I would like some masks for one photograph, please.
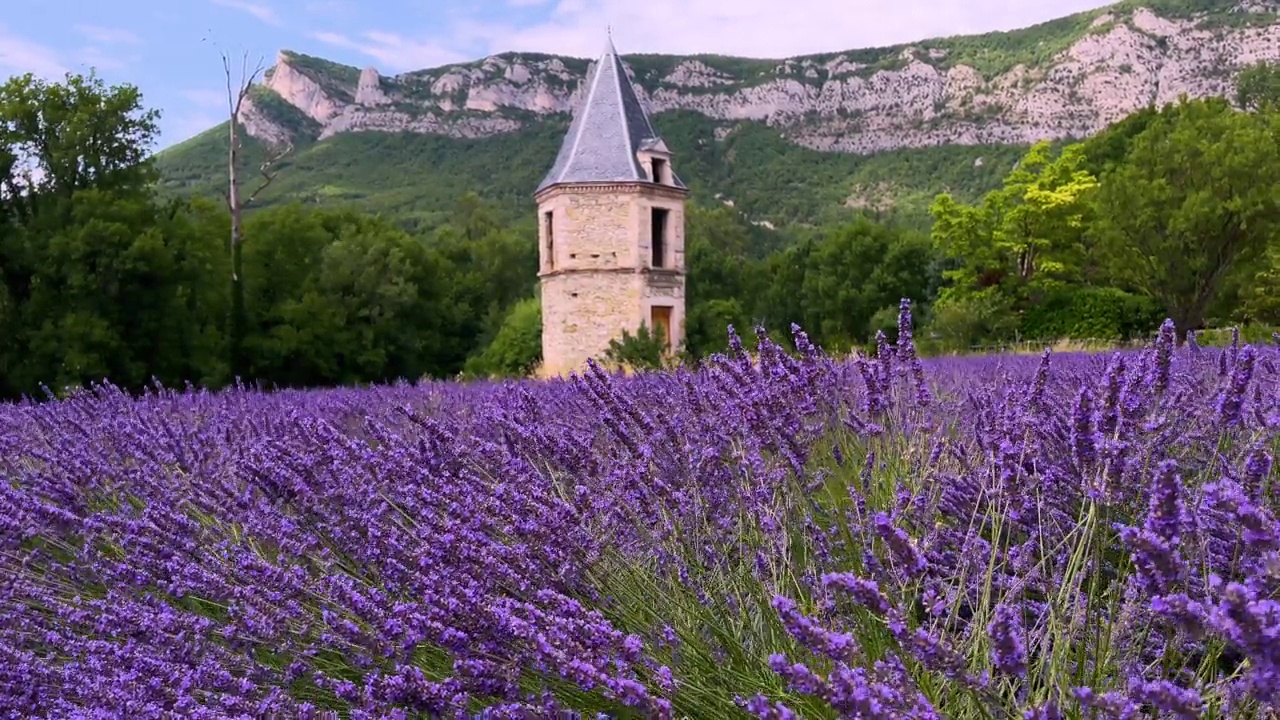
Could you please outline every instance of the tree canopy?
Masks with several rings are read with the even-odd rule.
[[[1223,100],[1179,102],[1164,109],[1158,119],[1134,139],[1124,162],[1106,175],[1097,195],[1097,231],[1118,280],[1156,299],[1181,332],[1202,326],[1209,308],[1233,268],[1259,259],[1280,231],[1280,125],[1275,114],[1239,113]]]
[[[1034,144],[994,189],[971,197],[941,193],[931,203],[932,229],[872,213],[774,229],[748,220],[739,207],[693,201],[686,212],[687,305],[684,361],[724,350],[730,324],[750,343],[757,323],[784,341],[793,322],[832,352],[871,347],[878,332],[894,335],[900,298],[912,298],[922,353],[1068,338],[1114,341],[1150,334],[1167,315],[1183,330],[1245,322],[1272,329],[1280,324],[1280,119],[1273,89],[1274,67],[1262,65],[1241,72],[1238,108],[1224,100],[1186,100],[1140,111],[1084,142]],[[235,381],[228,351],[230,217],[225,203],[160,195],[149,153],[157,119],[134,88],[74,74],[61,83],[20,76],[0,85],[0,334],[0,393],[8,398],[104,380],[135,390],[153,382],[219,387]],[[402,222],[338,203],[279,202],[245,212],[243,382],[298,387],[457,376],[517,376],[531,372],[541,357],[534,212],[514,221],[481,193],[463,190],[438,223]],[[618,341],[612,354],[638,367],[657,363],[642,334]],[[714,173],[714,158],[692,159]]]

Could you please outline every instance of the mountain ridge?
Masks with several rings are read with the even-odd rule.
[[[653,113],[689,109],[723,123],[752,119],[780,129],[796,144],[824,151],[871,153],[897,148],[945,144],[1023,143],[1088,135],[1146,104],[1231,92],[1230,71],[1256,59],[1280,59],[1280,28],[1274,3],[1225,6],[1231,9],[1194,17],[1162,16],[1145,5],[1121,4],[1006,33],[938,38],[899,45],[800,56],[776,60],[715,55],[624,55],[624,60],[643,103]],[[321,126],[316,141],[350,131],[408,131],[474,138],[515,131],[546,117],[571,113],[591,62],[585,59],[532,53],[504,53],[469,62],[384,76],[371,66],[362,70],[283,50],[262,85]],[[245,121],[252,135],[281,143],[292,133],[251,101]]]
[[[1236,69],[1258,60],[1280,60],[1280,1],[1229,2],[1225,0],[1128,1],[1012,31],[929,39],[897,45],[770,59],[713,55],[623,54],[638,95],[678,153],[732,162],[745,144],[806,158],[804,163],[836,167],[831,176],[844,186],[824,196],[824,202],[851,208],[884,207],[887,197],[939,190],[933,178],[907,177],[886,190],[884,179],[854,179],[854,169],[885,153],[954,158],[974,165],[962,181],[976,191],[991,179],[984,148],[1023,147],[1041,139],[1062,140],[1084,137],[1142,107],[1176,100],[1178,96],[1230,96]],[[556,149],[547,138],[567,123],[592,60],[541,53],[507,52],[480,59],[389,76],[286,50],[251,94],[241,119],[250,136],[265,147],[290,144],[334,158],[336,151],[325,146],[346,135],[343,146],[432,146],[430,153],[464,153],[509,137],[533,137],[540,146],[524,155],[549,167]],[[199,191],[218,171],[211,148],[220,135],[210,132],[159,154],[159,164],[170,191]],[[755,169],[743,162],[735,178],[703,184],[701,195],[765,208],[767,192],[749,200],[739,191],[747,172],[766,172],[757,154]],[[358,176],[372,173],[373,159],[343,158]],[[342,196],[358,199],[363,190],[344,178]],[[785,214],[763,212],[756,218],[787,221]],[[384,140],[353,140],[369,133],[382,133]],[[488,176],[488,171],[463,167],[474,178]],[[295,179],[293,193],[305,195],[302,179]],[[850,157],[825,161],[810,153]],[[927,158],[918,165],[937,166]]]

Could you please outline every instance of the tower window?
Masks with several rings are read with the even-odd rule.
[[[665,159],[657,158],[652,158],[651,162],[652,174],[652,181],[656,183],[666,184],[666,163]]]
[[[547,211],[543,213],[544,230],[546,250],[546,262],[548,270],[553,270],[555,265],[554,250],[554,236],[553,211]]]
[[[661,268],[666,266],[666,239],[667,222],[669,211],[663,208],[651,208],[651,266],[655,268]]]

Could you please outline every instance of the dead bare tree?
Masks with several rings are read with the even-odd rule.
[[[292,149],[292,144],[286,143],[270,153],[259,167],[260,182],[246,197],[242,197],[239,173],[240,155],[242,140],[240,133],[241,112],[255,81],[265,70],[261,57],[251,72],[248,65],[248,52],[243,55],[238,84],[233,82],[230,56],[221,52],[226,83],[229,116],[228,129],[228,189],[226,199],[231,221],[229,244],[231,264],[231,303],[228,326],[228,346],[231,372],[235,378],[243,375],[245,368],[243,348],[247,322],[245,308],[242,253],[243,239],[243,212],[274,179],[278,171],[278,164]]]

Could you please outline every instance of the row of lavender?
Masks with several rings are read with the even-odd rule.
[[[406,386],[304,393],[160,391],[138,400],[106,388],[62,401],[0,408],[0,717],[593,717],[861,717],[866,718],[1263,717],[1280,704],[1280,534],[1274,457],[1280,444],[1280,351],[1271,347],[1176,348],[1168,324],[1150,349],[1137,353],[919,361],[913,353],[906,302],[897,345],[881,342],[878,358],[836,362],[799,334],[794,357],[763,340],[757,357],[736,350],[698,370],[620,378],[596,370],[569,382]]]

